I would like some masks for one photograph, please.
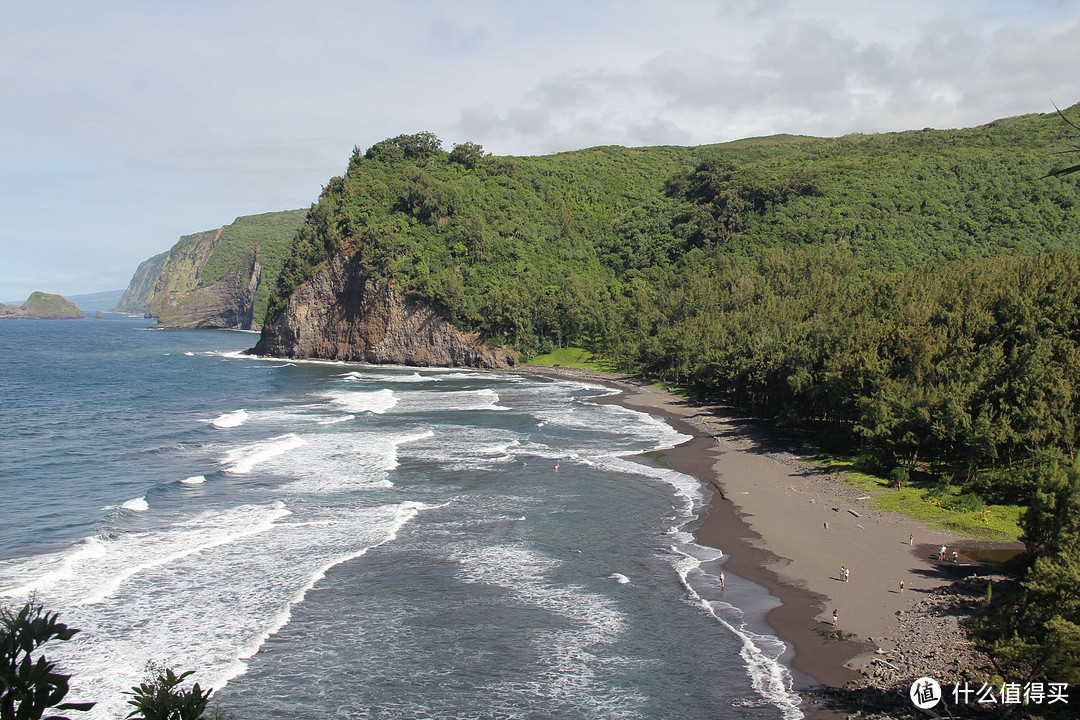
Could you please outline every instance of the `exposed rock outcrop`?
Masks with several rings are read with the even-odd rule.
[[[60,295],[34,291],[22,306],[6,305],[0,306],[0,318],[5,319],[84,319],[84,314],[76,305]]]
[[[265,327],[261,339],[252,352],[256,354],[296,358],[318,358],[372,363],[423,366],[462,366],[495,369],[511,368],[518,362],[514,352],[484,344],[476,334],[464,333],[442,318],[429,306],[405,297],[389,284],[368,277],[356,256],[339,254],[294,292],[281,316],[272,324]]]
[[[158,313],[158,327],[172,329],[195,329],[218,328],[252,329],[253,324],[254,297],[260,281],[261,267],[257,260],[249,258],[239,262],[220,280],[210,285],[189,290],[163,293]]]

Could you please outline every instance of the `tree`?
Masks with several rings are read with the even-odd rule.
[[[0,720],[40,720],[47,709],[85,711],[93,707],[94,703],[68,703],[63,701],[69,690],[68,683],[70,676],[56,672],[56,665],[37,652],[39,648],[52,639],[67,641],[79,631],[59,622],[57,613],[48,613],[38,604],[30,601],[16,613],[4,608],[0,609]],[[64,715],[49,715],[45,720],[68,720]]]
[[[1080,171],[1080,164],[1073,165],[1056,169],[1049,172],[1046,177],[1053,177],[1071,174]],[[1076,130],[1080,131],[1080,127],[1068,119],[1060,109],[1055,106],[1055,109],[1063,120],[1071,127]],[[1078,152],[1077,147],[1070,150],[1062,151],[1062,154],[1073,153]]]
[[[469,169],[473,169],[486,155],[481,145],[470,142],[466,142],[461,144],[455,144],[449,155],[448,160],[454,163],[458,163]]]
[[[365,158],[386,162],[394,162],[404,159],[423,159],[441,152],[442,148],[441,141],[432,133],[427,131],[409,135],[405,134],[378,142],[366,151]]]
[[[206,709],[212,690],[202,690],[197,682],[185,691],[180,686],[184,679],[191,675],[195,671],[189,671],[176,675],[172,669],[149,663],[147,680],[132,689],[130,693],[134,697],[128,703],[136,708],[127,717],[139,720],[199,720]]]
[[[1029,549],[1028,558],[1034,560],[1018,584],[998,596],[1001,600],[987,607],[981,617],[976,633],[977,641],[989,652],[1000,672],[1020,679],[1024,682],[1041,679],[1071,683],[1080,682],[1080,469],[1073,467],[1066,470],[1054,468],[1044,478],[1042,486],[1023,520],[1024,540]]]

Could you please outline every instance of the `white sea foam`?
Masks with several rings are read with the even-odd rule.
[[[398,405],[398,399],[391,389],[383,389],[375,391],[335,390],[323,394],[332,405],[350,414],[369,412],[376,414],[382,414]]]
[[[194,353],[189,351],[183,353],[186,356],[194,356]]]
[[[306,582],[297,589],[282,608],[271,620],[260,635],[252,639],[236,654],[235,659],[214,678],[213,686],[219,690],[231,680],[243,674],[247,668],[246,660],[254,656],[267,640],[281,630],[290,621],[293,607],[302,602],[308,593],[320,580],[324,579],[327,572],[337,565],[361,557],[371,550],[394,540],[402,528],[422,510],[435,509],[446,505],[426,505],[416,502],[408,501],[400,504],[394,510],[392,519],[382,539],[371,544],[331,558],[319,566],[308,577]]]
[[[195,476],[190,476],[180,481],[181,483],[189,485],[196,485],[205,483],[206,479],[204,475],[197,475]]]
[[[305,441],[296,435],[291,433],[284,435],[232,449],[227,452],[224,462],[224,470],[231,473],[246,474],[251,472],[254,467],[271,459],[294,450],[304,445]]]
[[[136,512],[145,512],[149,507],[144,495],[124,502],[121,506],[124,509]]]
[[[347,382],[411,383],[436,382],[441,380],[437,377],[421,375],[419,372],[403,373],[367,372],[351,371],[338,376],[338,377]]]
[[[727,609],[739,617],[742,613],[727,603],[711,602],[700,595],[691,579],[695,573],[705,574],[701,569],[702,561],[685,552],[690,547],[672,548],[681,558],[675,563],[678,574],[691,602],[701,607],[741,641],[740,656],[744,661],[753,688],[761,698],[780,709],[784,720],[799,720],[805,716],[799,708],[802,698],[794,691],[791,673],[779,660],[787,646],[775,636],[752,632],[739,618],[726,616],[720,609]]]
[[[292,478],[282,489],[291,493],[310,493],[321,494],[358,491],[394,487],[386,474],[398,467],[398,450],[401,445],[426,439],[435,436],[431,429],[421,429],[391,434],[367,430],[312,432],[303,434],[303,443],[292,448],[287,452],[264,458],[259,467],[261,471]],[[258,454],[259,450],[249,450],[250,454]]]
[[[147,659],[199,668],[195,681],[218,689],[246,669],[246,660],[289,621],[292,609],[331,568],[393,540],[405,525],[423,510],[441,506],[406,501],[368,508],[335,505],[304,507],[305,518],[294,518],[281,502],[202,513],[173,525],[106,538],[88,538],[68,552],[0,563],[0,587],[11,577],[22,576],[30,580],[3,592],[9,597],[37,592],[42,602],[84,632],[54,651],[56,659],[73,672],[71,698],[100,701],[87,717],[94,720],[117,717],[125,712],[128,698],[122,693],[140,680]]]
[[[211,421],[212,425],[217,428],[231,428],[240,426],[248,419],[249,415],[245,409],[239,409],[234,411],[221,415]]]
[[[499,404],[501,398],[496,391],[490,388],[474,390],[419,390],[401,393],[401,407],[395,408],[395,412],[479,411],[505,411],[511,408]]]
[[[356,416],[352,414],[342,416],[338,416],[316,421],[319,425],[331,425],[355,419]]]
[[[562,616],[566,622],[560,627],[550,627],[536,632],[531,638],[537,649],[537,657],[545,694],[555,699],[577,700],[596,694],[596,668],[608,664],[617,664],[619,660],[593,650],[616,642],[626,629],[626,620],[610,599],[581,587],[552,582],[551,575],[562,563],[519,545],[485,545],[476,550],[455,555],[465,579],[501,587],[509,593],[504,602],[537,608]],[[620,700],[626,702],[637,700],[629,690]]]
[[[138,563],[124,566],[109,574],[107,579],[99,584],[93,592],[82,599],[78,604],[85,605],[98,603],[113,595],[127,579],[146,571],[245,537],[267,531],[277,519],[290,514],[282,502],[277,501],[259,515],[259,510],[246,506],[220,516],[209,523],[210,514],[203,514],[188,522],[169,529],[169,537],[152,538],[157,550],[153,557]],[[118,541],[119,546],[131,539],[143,546],[146,539],[130,534]],[[116,554],[126,557],[132,555],[120,547]]]
[[[620,584],[627,584],[631,581],[627,576],[617,572],[612,572],[607,578],[614,580]]]
[[[101,557],[106,553],[104,540],[97,537],[85,537],[68,554],[34,558],[39,570],[44,566],[55,565],[54,569],[46,571],[35,578],[18,586],[5,588],[0,594],[9,597],[24,597],[36,592],[43,588],[72,577],[75,573],[77,568],[85,561]]]

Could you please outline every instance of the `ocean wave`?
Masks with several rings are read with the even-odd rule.
[[[395,409],[396,412],[433,412],[456,411],[506,411],[512,409],[499,404],[501,396],[490,387],[474,390],[424,390],[403,392],[401,396],[401,406]]]
[[[205,483],[206,479],[204,475],[196,475],[194,476],[190,476],[181,480],[180,483],[188,485],[196,485]]]
[[[370,412],[376,414],[382,414],[398,405],[398,399],[392,390],[384,389],[375,391],[361,391],[339,390],[326,392],[322,394],[333,405],[350,414],[357,414],[365,412]]]
[[[224,470],[231,473],[244,474],[250,473],[255,466],[296,449],[304,445],[305,441],[296,435],[290,433],[284,435],[229,450],[226,454],[224,462]]]
[[[128,500],[121,504],[121,508],[131,511],[138,512],[145,512],[149,507],[144,495]]]
[[[408,374],[402,373],[390,373],[351,371],[338,376],[341,379],[347,382],[371,382],[394,383],[415,383],[438,382],[440,378],[422,375],[418,372],[413,372]]]
[[[676,562],[676,570],[691,602],[701,607],[737,638],[741,643],[740,652],[753,688],[763,700],[780,710],[784,720],[799,720],[805,716],[800,709],[801,698],[793,688],[793,680],[789,670],[779,659],[787,649],[785,643],[774,636],[752,632],[741,619],[725,617],[720,608],[725,609],[741,618],[742,612],[730,604],[710,601],[700,594],[691,578],[694,573],[700,573],[714,585],[715,578],[702,570],[703,562],[680,548],[673,548],[679,558]]]
[[[240,426],[248,419],[249,415],[246,410],[242,409],[223,414],[209,422],[216,428],[231,428]]]
[[[394,508],[392,519],[382,539],[371,544],[331,558],[317,567],[307,578],[306,582],[297,589],[282,607],[270,620],[262,632],[242,647],[231,662],[213,678],[213,686],[219,691],[230,681],[246,672],[247,665],[246,661],[253,657],[267,641],[289,623],[294,607],[301,603],[314,586],[335,566],[363,556],[373,549],[389,543],[396,539],[402,528],[422,511],[442,507],[444,505],[427,505],[417,502],[405,501]]]

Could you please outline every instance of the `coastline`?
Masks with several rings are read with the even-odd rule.
[[[872,688],[875,679],[885,686],[899,678],[878,678],[883,657],[925,670],[919,674],[947,674],[942,666],[956,658],[931,660],[929,648],[912,647],[912,637],[899,625],[920,620],[916,615],[959,578],[988,571],[962,558],[958,564],[937,562],[938,546],[958,549],[1003,545],[973,541],[900,514],[877,511],[865,493],[803,462],[762,422],[736,417],[720,407],[691,403],[631,377],[570,368],[531,367],[520,370],[548,377],[596,383],[619,391],[594,400],[660,416],[693,439],[663,453],[663,462],[709,486],[713,493],[693,533],[700,544],[724,550],[723,570],[759,584],[782,602],[764,618],[775,634],[790,647],[783,660],[794,672],[794,690],[812,698],[803,709],[807,717],[836,717],[837,709],[811,704],[845,687],[871,686],[870,693],[885,694]],[[848,582],[839,578],[841,565],[851,572]],[[833,608],[838,614],[837,626],[833,626]],[[975,668],[952,668],[962,673]]]

